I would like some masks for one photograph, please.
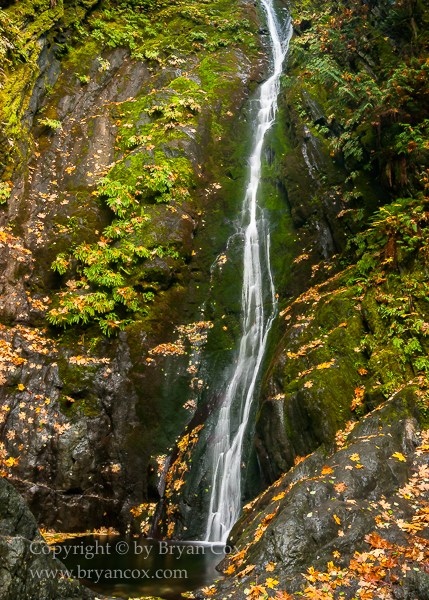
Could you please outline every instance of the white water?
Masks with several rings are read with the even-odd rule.
[[[283,40],[273,6],[273,0],[260,0],[266,12],[273,53],[273,75],[261,86],[254,147],[250,162],[250,177],[243,203],[241,220],[244,233],[244,269],[242,299],[242,335],[234,373],[228,385],[214,433],[214,443],[210,451],[209,458],[213,475],[210,502],[205,541],[225,542],[241,511],[241,474],[243,441],[249,419],[255,388],[269,333],[276,311],[275,291],[270,266],[270,239],[267,225],[257,204],[257,195],[261,173],[261,159],[264,140],[275,119],[279,89],[279,80],[292,31],[290,23]],[[270,306],[270,315],[264,315],[264,299]],[[232,421],[239,424],[232,432]]]

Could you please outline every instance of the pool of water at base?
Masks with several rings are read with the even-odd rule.
[[[129,536],[89,535],[84,537],[75,538],[56,545],[53,551],[58,559],[64,564],[71,576],[78,579],[85,585],[100,595],[127,599],[154,596],[169,600],[183,600],[182,593],[210,585],[223,576],[215,568],[229,550],[222,544],[192,542],[151,540]]]

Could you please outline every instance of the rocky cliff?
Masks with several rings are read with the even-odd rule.
[[[3,172],[1,312],[2,316],[2,431],[3,473],[18,487],[41,524],[69,531],[105,526],[125,527],[132,517],[130,507],[159,499],[156,483],[157,455],[164,455],[193,412],[192,387],[201,388],[196,367],[189,370],[186,355],[204,341],[206,329],[212,325],[199,311],[209,282],[211,265],[224,246],[239,201],[235,194],[242,184],[246,138],[246,101],[265,70],[265,55],[259,49],[255,6],[248,4],[232,7],[229,3],[181,5],[137,3],[135,13],[127,5],[99,6],[90,2],[55,4],[18,2],[2,11],[3,79],[1,92]]]
[[[191,461],[204,465],[199,442],[207,416],[222,400],[222,381],[240,337],[241,245],[236,226],[246,179],[255,96],[271,65],[263,14],[253,2],[138,0],[119,2],[22,0],[2,3],[0,31],[0,194],[1,446],[2,474],[23,496],[40,525],[68,532],[111,526],[148,533],[156,503],[161,499],[152,532],[171,537],[198,536],[207,495],[204,478],[191,473]],[[203,593],[221,598],[233,593],[259,599],[280,589],[317,598],[371,596],[377,588],[394,598],[427,597],[425,531],[412,525],[424,523],[429,314],[428,277],[428,14],[425,2],[344,1],[327,4],[312,0],[289,5],[294,31],[284,71],[277,118],[265,148],[259,203],[272,224],[272,258],[279,308],[266,355],[254,431],[246,438],[250,459],[243,467],[244,502],[252,502],[231,535],[241,551],[223,566],[229,577],[219,586]],[[415,561],[409,568],[400,553]],[[196,529],[185,528],[190,517]]]
[[[59,560],[52,556],[49,548],[40,533],[35,519],[22,499],[16,491],[3,477],[0,482],[0,562],[1,566],[0,589],[1,599],[10,600],[29,598],[36,600],[89,600],[95,598],[95,594],[67,576],[66,568]]]

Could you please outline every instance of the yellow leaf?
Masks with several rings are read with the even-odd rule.
[[[22,391],[25,389],[25,386],[22,384],[18,384],[18,388],[21,392]]]
[[[341,522],[339,518],[335,513],[334,516],[333,514],[334,519],[339,526],[341,523]]]
[[[334,472],[333,469],[326,465],[322,468],[321,475],[325,475],[330,474]]]
[[[335,363],[334,359],[329,362],[322,363],[320,364],[316,367],[318,370],[327,369],[334,365],[334,361]]]
[[[396,458],[401,461],[404,462],[406,461],[406,459],[403,455],[402,453],[397,452],[392,455],[392,458]]]
[[[283,492],[274,497],[273,498],[272,500],[273,502],[281,499],[284,497],[286,492]]]
[[[355,461],[359,461],[360,459],[359,454],[355,453],[351,456],[350,455],[350,460]]]

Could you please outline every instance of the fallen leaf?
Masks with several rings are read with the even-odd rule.
[[[273,502],[281,499],[284,497],[286,492],[283,492],[274,497],[273,498],[272,500]]]
[[[293,600],[293,596],[289,595],[286,591],[277,591],[276,594],[276,600]]]
[[[347,489],[347,485],[343,482],[341,482],[334,485],[334,489],[338,492],[342,492],[346,490]]]
[[[243,577],[254,569],[256,565],[248,565],[248,566],[237,574],[237,577]]]

